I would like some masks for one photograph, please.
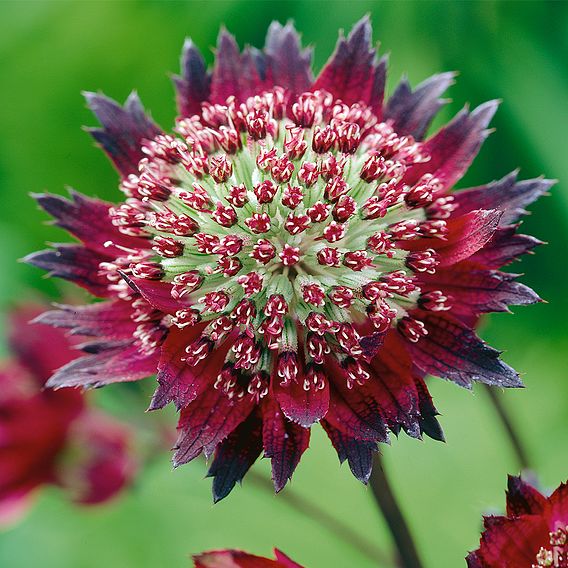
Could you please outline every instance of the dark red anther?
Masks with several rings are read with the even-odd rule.
[[[213,128],[218,128],[223,125],[227,125],[227,107],[223,105],[219,104],[212,104],[208,102],[204,102],[202,105],[201,112],[204,123]]]
[[[220,225],[224,227],[228,228],[234,225],[237,221],[237,216],[236,212],[233,207],[229,205],[225,206],[219,201],[214,212],[212,214],[212,219]]]
[[[223,315],[211,321],[206,331],[211,340],[215,341],[215,342],[225,338],[230,333],[234,326],[234,324],[230,317]]]
[[[279,354],[276,365],[277,375],[280,380],[280,385],[285,386],[290,384],[296,381],[299,371],[298,359],[296,353],[290,351],[286,351]]]
[[[155,213],[153,224],[158,231],[171,233],[177,236],[188,236],[193,234],[198,230],[199,226],[196,221],[187,215],[183,214],[177,215],[168,211],[162,211],[164,212]]]
[[[280,348],[280,343],[283,327],[283,320],[278,316],[272,316],[260,325],[259,332],[264,335],[264,340],[269,350],[276,350]]]
[[[307,335],[306,343],[308,354],[316,364],[324,364],[325,356],[330,353],[331,349],[328,343],[322,336],[317,334],[313,332],[309,332]]]
[[[367,251],[363,250],[358,250],[345,253],[343,260],[343,264],[347,267],[354,271],[361,271],[365,269],[370,268],[373,266],[372,258],[369,257]]]
[[[183,160],[183,164],[186,170],[193,175],[198,178],[202,178],[205,174],[209,172],[209,166],[206,155],[195,152],[197,151],[193,151],[188,154],[187,160]]]
[[[337,145],[340,152],[347,154],[351,154],[355,153],[361,141],[361,130],[358,124],[344,121],[335,121],[334,119],[333,124],[337,137]]]
[[[349,105],[336,103],[332,110],[332,114],[333,118],[356,123],[363,129],[369,129],[376,124],[377,120],[376,116],[371,108],[364,104],[356,103]]]
[[[452,212],[457,208],[457,204],[455,204],[453,195],[437,198],[427,209],[427,213],[429,218],[438,219],[445,219],[449,218]]]
[[[352,305],[355,299],[355,295],[352,289],[348,287],[344,286],[334,286],[328,294],[329,297],[332,302],[339,307],[347,309]]]
[[[295,247],[288,244],[284,244],[283,249],[278,255],[282,262],[286,266],[291,266],[299,262],[300,258],[300,251],[299,247]]]
[[[368,248],[377,254],[385,254],[388,258],[392,258],[394,255],[395,247],[395,243],[390,239],[390,235],[383,231],[380,231],[370,236],[367,240],[367,248]]]
[[[335,176],[328,181],[325,187],[324,194],[326,198],[331,201],[335,201],[339,199],[339,197],[347,193],[350,189],[344,179],[340,176]]]
[[[235,355],[235,369],[250,369],[257,364],[260,358],[261,351],[259,347],[251,337],[246,334],[241,334],[236,339],[231,349]]]
[[[213,207],[213,203],[207,191],[198,183],[192,183],[193,192],[179,191],[177,195],[180,200],[190,207],[200,212],[209,212]]]
[[[250,272],[249,274],[243,275],[237,279],[238,283],[242,286],[244,290],[245,296],[249,297],[261,291],[263,284],[263,276],[256,272]]]
[[[448,233],[447,222],[442,219],[433,219],[420,223],[419,230],[421,235],[425,237],[436,238],[444,239]]]
[[[183,328],[195,325],[201,321],[201,315],[197,310],[193,309],[182,309],[177,311],[171,321],[173,324],[179,328]]]
[[[178,144],[180,142],[170,135],[166,134],[161,134],[150,140],[145,140],[142,144],[142,152],[152,159],[159,159],[171,164],[177,164],[179,161]]]
[[[174,276],[171,295],[174,299],[179,300],[201,287],[204,279],[197,271],[191,271]]]
[[[274,180],[279,183],[287,183],[291,178],[294,171],[294,166],[288,157],[289,156],[284,155],[279,159],[274,161],[271,168],[271,174]]]
[[[345,156],[338,159],[332,154],[329,154],[325,159],[321,161],[320,166],[320,173],[323,179],[327,181],[335,177],[342,176],[346,161]]]
[[[211,129],[204,126],[196,114],[192,117],[177,120],[175,130],[184,137],[187,144],[190,148],[203,150],[203,154],[210,153],[216,150],[218,145],[214,133]],[[188,154],[191,155],[191,151],[185,153],[181,163],[188,169]]]
[[[332,324],[324,315],[316,312],[311,312],[307,317],[305,322],[306,327],[311,331],[319,335],[323,335],[331,330]]]
[[[436,267],[439,263],[438,254],[432,249],[427,249],[423,251],[410,252],[406,259],[406,265],[416,272],[431,274],[434,274]]]
[[[232,165],[226,155],[219,156],[215,156],[211,157],[209,167],[209,172],[212,178],[218,183],[223,183],[227,181],[230,177],[232,175],[233,169]]]
[[[352,325],[344,322],[339,324],[338,328],[339,328],[335,336],[341,348],[347,353],[355,357],[362,355],[362,349],[360,345],[360,336]]]
[[[269,390],[270,379],[270,375],[265,371],[257,371],[252,374],[250,381],[247,387],[247,392],[255,402],[257,405],[268,394]]]
[[[326,379],[326,375],[322,366],[310,362],[307,366],[306,372],[303,383],[303,389],[307,391],[322,390],[325,386]]]
[[[161,280],[165,274],[163,269],[159,263],[153,262],[140,262],[132,265],[131,266],[132,273],[134,277],[139,278],[150,280]]]
[[[236,323],[246,327],[250,326],[251,321],[256,315],[256,308],[254,304],[251,300],[247,299],[242,299],[237,305],[233,311],[232,316]]]
[[[266,239],[259,239],[253,246],[252,253],[251,251],[250,256],[262,264],[266,264],[272,259],[276,256],[276,249],[270,241]]]
[[[339,222],[345,222],[355,213],[356,209],[356,204],[355,200],[351,197],[347,195],[342,195],[336,202],[332,212],[334,219]]]
[[[434,195],[442,189],[442,185],[438,179],[431,174],[426,174],[422,176],[417,184],[409,190],[405,197],[406,203],[411,207],[426,207],[430,205],[434,199]]]
[[[309,128],[314,124],[319,108],[319,102],[316,96],[311,93],[304,93],[299,96],[297,101],[292,106],[291,111],[292,117],[297,125],[304,128]]]
[[[182,255],[184,250],[184,244],[169,237],[164,237],[159,235],[154,237],[153,241],[153,245],[152,249],[159,255],[165,258],[172,258],[177,257]]]
[[[268,203],[272,202],[278,188],[271,180],[266,180],[260,183],[259,183],[254,186],[254,192],[260,204]]]
[[[226,101],[226,105],[227,122],[231,122],[238,131],[246,131],[246,115],[248,114],[249,110],[244,103],[238,103],[236,97],[232,96],[229,96]]]
[[[341,262],[341,254],[337,248],[326,247],[318,251],[317,256],[318,262],[320,265],[332,267],[339,267]]]
[[[391,295],[390,291],[388,289],[388,285],[384,282],[377,281],[373,281],[366,284],[362,287],[362,293],[364,298],[371,301],[379,300],[387,297]]]
[[[441,290],[435,290],[421,295],[418,301],[418,305],[423,309],[436,312],[441,311],[446,311],[451,309],[450,297],[446,296]]]
[[[229,399],[233,399],[236,394],[236,399],[242,398],[244,394],[241,389],[241,385],[239,383],[239,379],[240,373],[232,362],[226,362],[222,367],[213,385],[214,389],[220,391]]]
[[[331,243],[336,242],[343,238],[346,233],[346,225],[339,223],[333,220],[329,225],[324,228],[323,235],[324,239]]]
[[[378,154],[374,154],[369,157],[361,169],[360,178],[369,183],[376,181],[380,179],[384,176],[386,171],[385,162],[384,158]]]
[[[287,128],[290,138],[284,142],[284,149],[287,155],[290,160],[296,160],[302,158],[307,149],[307,144],[304,140],[304,130],[300,127],[287,126]]]
[[[215,291],[204,294],[203,302],[207,310],[214,313],[218,313],[222,311],[226,308],[229,303],[230,299],[229,295],[223,291]]]
[[[406,186],[401,185],[399,181],[395,179],[392,179],[387,182],[383,182],[378,185],[375,193],[382,199],[392,204],[394,204],[407,190]]]
[[[266,111],[262,109],[254,109],[246,115],[245,120],[247,132],[253,140],[260,140],[266,138],[268,130],[270,118]]]
[[[370,374],[363,366],[360,361],[359,361],[353,357],[347,357],[342,363],[342,367],[345,372],[347,380],[347,386],[349,389],[353,388],[354,384],[362,385],[370,378]]]
[[[253,213],[253,215],[245,220],[245,223],[253,233],[258,234],[265,233],[269,231],[271,227],[271,221],[269,215],[266,213]]]
[[[118,206],[109,208],[109,216],[113,225],[116,226],[121,233],[132,236],[148,236],[148,234],[144,229],[151,217],[145,204],[138,200],[130,198],[124,203]]]
[[[328,125],[322,127],[315,127],[312,142],[312,149],[317,153],[322,154],[327,152],[332,149],[336,141],[337,136],[334,130]]]
[[[416,284],[414,284],[412,277],[407,276],[404,271],[400,270],[382,275],[380,278],[381,282],[385,285],[385,290],[390,292],[405,296],[412,292],[416,289]]]
[[[323,288],[320,284],[314,283],[310,283],[302,285],[302,295],[305,302],[312,305],[316,306],[321,307],[325,304],[325,292]]]
[[[384,200],[378,196],[373,196],[367,199],[362,208],[363,218],[366,219],[376,219],[381,218],[385,216],[390,205],[390,201]]]
[[[405,197],[405,201],[407,205],[411,208],[419,208],[428,206],[432,202],[433,198],[433,192],[431,188],[427,185],[423,184],[419,184],[412,188],[406,193]]]
[[[369,319],[378,332],[384,332],[388,330],[397,315],[397,311],[389,306],[389,304],[380,298],[378,298],[367,307],[367,314]]]
[[[159,177],[153,172],[147,168],[139,175],[138,190],[138,194],[151,200],[162,202],[167,201],[172,192],[173,188],[169,179]]]
[[[215,343],[206,337],[202,336],[195,340],[185,348],[186,354],[185,361],[188,366],[195,367],[198,363],[207,358],[207,357],[211,352]]]
[[[298,178],[306,187],[310,187],[315,184],[319,176],[319,172],[317,164],[312,162],[304,162],[300,168],[298,172]]]
[[[290,213],[287,218],[284,225],[285,230],[289,232],[292,235],[296,235],[304,231],[309,227],[310,223],[310,217],[307,215],[295,215]]]
[[[229,191],[228,195],[226,197],[227,201],[235,207],[240,208],[244,206],[248,202],[247,189],[243,183],[239,185],[233,185]]]
[[[196,242],[196,247],[199,252],[206,254],[212,254],[217,253],[218,248],[220,244],[220,240],[218,236],[205,233],[198,233],[192,236]]]
[[[420,235],[419,230],[419,222],[415,220],[407,220],[405,221],[401,221],[389,227],[388,230],[390,232],[392,239],[397,240],[411,240],[416,238]]]
[[[274,162],[277,158],[277,150],[278,149],[274,148],[269,150],[263,149],[258,155],[256,161],[258,168],[265,172],[269,170]]]
[[[264,315],[270,316],[275,314],[283,316],[287,313],[288,309],[287,303],[282,295],[278,294],[274,294],[269,297],[264,308]]]
[[[229,256],[225,256],[218,259],[217,265],[220,270],[224,276],[229,277],[236,275],[240,271],[242,267],[242,263],[238,258]]]
[[[215,138],[223,150],[229,154],[234,154],[242,147],[242,143],[240,133],[234,128],[225,126],[221,126],[217,131],[213,131],[215,134]]]
[[[275,86],[268,92],[264,95],[272,111],[272,115],[277,119],[282,119],[284,115],[286,108],[287,99],[286,95],[286,91],[283,87]]]
[[[124,193],[127,198],[132,198],[141,199],[143,196],[139,192],[139,177],[133,174],[129,174],[126,178],[122,179],[122,180],[119,186],[120,190]]]
[[[404,316],[398,323],[398,329],[402,335],[406,337],[410,341],[414,343],[418,342],[420,339],[428,334],[428,331],[422,321],[413,318],[408,316]]]
[[[322,222],[328,218],[330,211],[330,205],[319,201],[314,204],[314,205],[307,209],[306,213],[310,218],[312,222],[317,223]]]
[[[303,202],[303,191],[301,187],[297,186],[292,186],[288,185],[284,190],[282,200],[282,204],[290,209],[294,209]]]
[[[230,234],[223,237],[220,241],[218,246],[215,251],[216,253],[231,256],[237,255],[241,251],[243,247],[243,239],[237,235]]]

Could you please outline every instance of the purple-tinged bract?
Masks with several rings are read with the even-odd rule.
[[[119,169],[124,200],[115,206],[73,194],[70,200],[41,195],[38,202],[83,243],[34,254],[29,261],[79,284],[106,301],[81,308],[66,308],[44,315],[44,321],[95,338],[88,355],[57,371],[50,386],[96,386],[158,374],[152,410],[173,403],[181,412],[174,464],[183,464],[202,454],[214,457],[211,467],[215,500],[226,496],[262,452],[271,460],[276,491],[284,487],[309,444],[310,426],[320,421],[338,453],[360,480],[367,482],[376,445],[402,429],[412,436],[444,439],[424,378],[430,373],[469,388],[475,380],[500,387],[520,387],[520,377],[472,330],[481,314],[539,301],[537,294],[498,269],[538,245],[538,240],[516,233],[516,223],[526,206],[551,187],[548,180],[517,181],[516,172],[485,186],[452,192],[479,150],[498,104],[493,101],[460,113],[436,134],[423,140],[430,123],[443,101],[439,98],[453,80],[453,74],[440,74],[411,89],[404,80],[385,103],[386,59],[377,59],[366,17],[339,44],[317,79],[312,79],[309,50],[303,49],[292,25],[271,24],[264,51],[247,48],[241,54],[232,35],[221,31],[214,70],[208,71],[198,49],[188,40],[184,47],[181,76],[175,78],[179,116],[172,134],[159,131],[133,95],[123,108],[101,95],[88,94],[88,101],[103,126],[92,133]]]

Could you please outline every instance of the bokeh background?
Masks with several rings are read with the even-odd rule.
[[[512,269],[526,274],[523,280],[549,302],[516,310],[515,315],[496,315],[485,321],[481,336],[505,351],[504,360],[522,372],[527,389],[505,393],[504,403],[512,413],[543,486],[551,488],[568,478],[568,288],[568,143],[568,2],[445,2],[271,1],[131,2],[0,2],[0,306],[4,312],[17,300],[42,292],[57,300],[64,288],[43,278],[40,271],[17,262],[19,258],[65,236],[46,222],[27,193],[41,191],[64,192],[66,185],[105,199],[118,198],[117,178],[109,162],[79,127],[94,124],[79,91],[100,90],[122,102],[134,87],[159,124],[168,128],[175,116],[173,92],[167,73],[176,72],[183,38],[191,35],[211,63],[219,24],[224,24],[244,43],[261,47],[269,21],[293,19],[307,44],[315,45],[315,69],[319,69],[333,49],[338,28],[347,29],[365,13],[370,13],[381,52],[391,52],[389,92],[405,71],[414,85],[436,71],[459,70],[458,83],[448,92],[453,101],[443,111],[437,126],[467,102],[474,105],[495,97],[504,101],[494,122],[495,130],[460,187],[498,178],[519,166],[523,178],[545,175],[560,180],[551,195],[534,206],[522,229],[550,243]],[[180,568],[190,566],[189,554],[213,547],[239,547],[266,554],[274,544],[311,568],[374,566],[360,551],[331,536],[321,525],[296,514],[284,499],[270,495],[248,480],[226,500],[213,507],[204,464],[197,462],[173,472],[166,451],[153,457],[130,492],[109,505],[89,510],[73,508],[55,488],[43,491],[27,518],[0,536],[0,566],[56,568]],[[482,512],[502,510],[507,473],[517,473],[518,466],[484,390],[465,391],[439,380],[430,382],[447,437],[447,444],[401,438],[385,450],[385,461],[428,568],[464,567],[464,555],[477,544]],[[352,478],[346,466],[341,469],[326,437],[317,429],[290,487],[293,492],[309,497],[387,551],[390,539],[368,490]],[[127,387],[117,386],[97,393],[100,402],[120,414]],[[142,431],[144,420],[155,420],[140,409],[133,419]],[[260,462],[254,469],[268,476],[267,463]],[[173,415],[165,418],[174,427]]]

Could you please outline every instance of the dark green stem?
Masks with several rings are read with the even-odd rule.
[[[506,407],[502,399],[502,394],[497,388],[485,385],[486,391],[507,435],[516,458],[521,469],[525,470],[530,468],[528,455],[520,436]]]
[[[340,519],[332,515],[312,500],[307,499],[287,488],[277,497],[290,507],[306,517],[313,520],[327,530],[337,538],[345,542],[369,559],[376,566],[393,567],[394,563],[392,559],[372,542]],[[262,475],[254,471],[249,471],[246,478],[251,481],[259,488],[274,495],[274,488],[272,482]]]
[[[416,546],[409,527],[401,510],[385,472],[384,465],[381,455],[377,452],[374,458],[373,469],[370,480],[370,485],[374,497],[381,511],[396,546],[401,568],[423,568]]]

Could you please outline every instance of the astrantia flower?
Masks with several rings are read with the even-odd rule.
[[[294,562],[279,550],[275,549],[275,560],[270,559],[253,555],[237,550],[232,550],[210,551],[193,557],[195,568],[302,568],[302,566]]]
[[[484,520],[485,531],[481,537],[479,549],[468,556],[467,560],[469,568],[529,568],[552,567],[562,568],[568,566],[568,484],[563,484],[549,497],[544,496],[531,485],[519,477],[509,477],[507,497],[507,516],[487,516]]]
[[[43,385],[56,368],[78,356],[61,331],[27,323],[30,318],[42,312],[37,307],[18,310],[13,316],[11,342],[16,358],[1,365],[0,372],[0,524],[11,521],[24,510],[33,491],[43,484],[53,483],[65,489],[74,501],[85,504],[102,502],[113,496],[129,482],[134,472],[134,464],[130,451],[130,430],[121,423],[88,407],[82,394],[74,389],[42,390]]]
[[[91,132],[119,169],[125,201],[114,206],[73,194],[71,200],[41,195],[38,202],[84,244],[63,246],[31,256],[31,262],[78,283],[106,301],[82,308],[68,308],[47,314],[43,321],[98,338],[91,354],[60,370],[50,381],[51,386],[90,386],[140,378],[157,371],[159,384],[150,406],[154,410],[172,402],[181,410],[175,465],[186,463],[202,453],[215,456],[210,471],[216,500],[226,495],[262,452],[271,459],[276,490],[283,488],[308,445],[311,424],[321,422],[338,453],[360,480],[368,481],[376,443],[388,441],[388,431],[443,438],[424,379],[430,373],[469,388],[474,380],[502,387],[520,386],[519,377],[471,330],[481,313],[538,301],[538,295],[498,269],[539,244],[536,239],[516,233],[516,223],[524,208],[552,184],[542,179],[518,182],[516,172],[488,185],[451,193],[481,146],[497,102],[462,111],[438,133],[423,141],[428,126],[443,102],[439,97],[453,81],[453,74],[436,75],[412,90],[404,79],[384,103],[386,58],[377,62],[368,19],[361,20],[347,38],[340,37],[335,52],[315,81],[310,72],[310,50],[302,50],[293,25],[271,24],[263,52],[247,48],[241,55],[231,35],[221,31],[214,70],[209,73],[199,52],[189,40],[183,49],[182,76],[176,79],[179,118],[172,134],[163,133],[145,114],[135,94],[122,107],[101,95],[87,94],[87,100],[103,126]]]

